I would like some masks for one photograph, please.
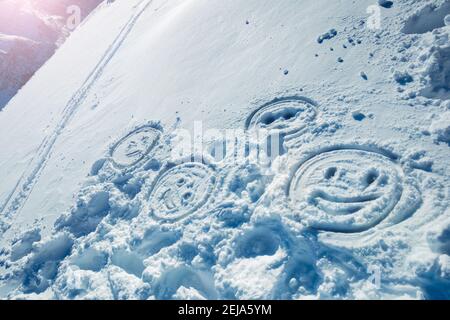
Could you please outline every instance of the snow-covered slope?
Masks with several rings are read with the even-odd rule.
[[[120,0],[104,2],[67,41],[0,114],[0,200],[2,236],[0,295],[9,298],[213,299],[217,298],[288,299],[315,298],[450,298],[449,135],[449,51],[448,1],[401,0],[374,6],[372,1],[171,0]],[[188,132],[197,139],[212,128],[216,137],[229,128],[227,138],[210,139],[195,148],[194,157],[177,156],[178,146]],[[254,152],[267,135],[283,142],[279,156],[256,157]],[[218,157],[218,145],[226,147],[224,157]],[[263,137],[257,140],[252,135],[258,128]]]
[[[76,5],[80,12],[80,19],[85,17],[103,0],[79,0],[75,1],[67,0],[0,0],[0,7],[0,111],[7,103],[30,78],[48,59],[63,41],[70,31],[66,23],[72,6]]]

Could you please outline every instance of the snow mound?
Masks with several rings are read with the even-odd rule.
[[[446,16],[450,14],[450,1],[445,0],[440,6],[434,3],[430,3],[424,6],[411,16],[407,20],[402,31],[407,34],[419,34],[426,33],[445,26],[445,20]]]

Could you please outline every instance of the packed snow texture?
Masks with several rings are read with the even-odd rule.
[[[80,9],[80,19],[85,17],[103,0],[0,0],[0,111],[17,92],[49,58],[68,35],[71,29],[66,25],[73,13],[70,8],[75,5]]]
[[[450,299],[450,154],[449,1],[381,0],[374,10],[373,1],[205,0],[131,0],[103,2],[0,114],[0,212],[0,297],[13,299]],[[199,136],[198,122],[206,129],[235,129],[235,136],[210,139],[188,156],[176,152],[185,129]],[[275,142],[282,142],[274,156],[250,152],[264,144],[272,150]],[[252,132],[259,130],[267,135],[254,141]],[[380,27],[367,23],[380,18]]]

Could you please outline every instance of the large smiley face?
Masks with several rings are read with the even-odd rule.
[[[337,232],[359,232],[372,228],[386,218],[397,205],[402,197],[403,189],[403,172],[400,166],[392,159],[380,153],[354,149],[345,149],[325,152],[319,154],[300,165],[293,178],[288,193],[293,209],[302,218],[306,219],[311,226],[323,230]]]
[[[167,171],[157,179],[150,196],[150,205],[152,213],[156,218],[167,220],[177,220],[185,217],[200,209],[207,201],[212,191],[215,184],[215,176],[212,170],[205,165],[197,163],[187,163],[175,167]]]
[[[113,160],[116,165],[120,167],[125,167],[134,165],[140,161],[155,147],[159,140],[161,132],[151,127],[144,127],[134,131],[123,138],[113,147],[111,154]]]

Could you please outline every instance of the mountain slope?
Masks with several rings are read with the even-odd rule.
[[[53,0],[1,0],[0,5],[0,71],[2,75],[0,81],[0,110],[4,108],[8,102],[31,77],[50,57],[70,32],[67,24],[69,7],[76,5],[80,11],[80,19],[85,18],[102,0],[57,1]]]

